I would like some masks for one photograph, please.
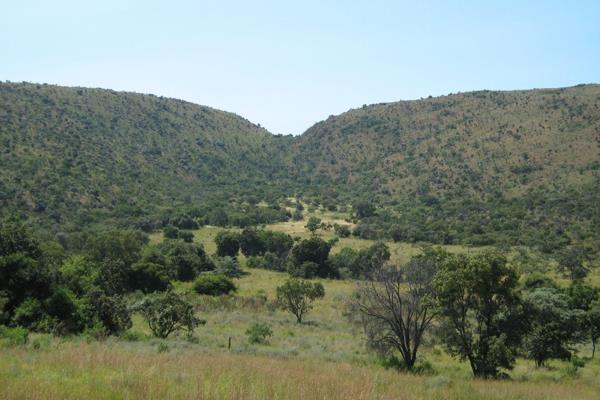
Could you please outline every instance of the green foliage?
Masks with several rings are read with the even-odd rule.
[[[318,217],[311,216],[307,222],[305,226],[305,228],[311,232],[313,235],[321,226],[321,219],[317,218]]]
[[[334,231],[339,237],[346,238],[350,236],[351,235],[351,231],[349,226],[347,225],[341,225],[336,223],[335,225],[334,223]]]
[[[507,263],[505,257],[497,252],[487,251],[476,255],[461,254],[443,256],[434,280],[433,284],[444,326],[442,338],[449,352],[469,361],[473,374],[478,377],[497,377],[501,368],[510,369],[514,366],[517,348],[526,328],[520,300],[517,290],[518,275]]]
[[[282,285],[277,287],[276,291],[277,297],[277,302],[279,306],[293,314],[297,318],[297,323],[301,323],[304,316],[312,307],[312,302],[317,299],[324,297],[325,293],[323,286],[317,282],[314,283],[296,278],[290,278]]]
[[[162,258],[163,255],[165,260],[155,259],[154,263],[159,264],[166,262],[166,267],[169,272],[175,279],[183,281],[190,281],[203,272],[211,271],[215,269],[215,265],[209,258],[201,244],[191,243],[187,243],[176,240],[170,240],[163,243],[158,247]]]
[[[314,276],[322,277],[324,278],[337,276],[337,272],[332,270],[328,262],[328,258],[331,247],[329,244],[319,237],[312,236],[311,238],[303,240],[292,248],[293,264],[293,270],[305,271],[305,268],[311,266],[309,275]],[[316,271],[312,271],[312,266],[316,264]],[[305,264],[308,262],[313,264]]]
[[[244,273],[239,264],[237,258],[226,256],[222,257],[216,258],[216,264],[215,273],[221,274],[227,276],[231,278],[240,278]]]
[[[226,295],[236,291],[237,288],[231,279],[227,276],[219,274],[208,273],[199,276],[194,282],[193,287],[195,291],[199,294],[214,296]]]
[[[570,246],[561,250],[558,255],[558,269],[567,277],[573,281],[581,280],[586,277],[589,272],[589,268],[586,264],[590,259],[589,251],[583,247],[575,246]]]
[[[273,332],[271,328],[268,324],[260,322],[253,322],[245,332],[249,343],[254,344],[268,344],[268,338],[272,336]]]
[[[0,348],[7,346],[22,346],[27,344],[29,340],[29,333],[27,329],[20,327],[11,328],[6,326],[0,325]]]
[[[524,300],[528,306],[527,320],[531,326],[524,342],[524,348],[528,357],[534,360],[537,366],[543,366],[548,359],[554,358],[567,360],[571,358],[571,350],[569,346],[575,343],[578,326],[578,318],[581,311],[570,308],[568,297],[556,289],[541,287],[525,295]]]
[[[149,295],[134,307],[135,311],[140,313],[146,320],[150,329],[154,335],[159,338],[166,338],[174,332],[181,330],[185,330],[189,336],[193,333],[194,329],[202,322],[194,316],[194,309],[192,305],[186,302],[175,293],[171,291],[163,293],[157,293]]]
[[[245,228],[239,236],[239,246],[241,251],[246,257],[260,255],[264,254],[266,250],[266,244],[259,232],[254,229]]]
[[[220,231],[215,237],[215,242],[217,247],[216,256],[223,257],[227,256],[232,257],[237,257],[240,247],[239,234],[234,232],[226,231]]]
[[[119,334],[131,328],[132,324],[130,311],[125,300],[122,296],[110,296],[103,292],[98,290],[89,294],[87,298],[89,314],[88,321],[92,322],[89,326],[95,326],[94,322],[100,322],[106,332],[110,334]]]
[[[367,201],[361,201],[354,204],[353,207],[357,217],[361,219],[370,217],[374,215],[375,213],[375,208],[373,204],[371,202]]]

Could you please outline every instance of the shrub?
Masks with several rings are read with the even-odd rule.
[[[237,259],[233,257],[226,256],[224,257],[217,258],[216,262],[217,266],[215,270],[215,273],[228,276],[228,277],[237,278],[241,277],[244,273],[240,267]]]
[[[351,231],[350,226],[346,225],[340,225],[336,223],[335,225],[334,223],[334,230],[336,234],[340,237],[345,238],[349,237],[351,235]]]
[[[273,332],[269,325],[259,322],[253,322],[250,326],[245,332],[248,338],[249,343],[254,344],[264,344],[268,343],[268,338],[272,336]]]
[[[236,286],[230,278],[224,275],[218,274],[205,274],[198,277],[195,281],[193,286],[195,291],[200,294],[214,296],[228,294],[237,290]]]
[[[15,346],[24,345],[28,343],[29,333],[27,329],[20,327],[12,328],[0,325],[0,347],[5,346]]]

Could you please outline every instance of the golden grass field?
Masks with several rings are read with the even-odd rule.
[[[484,381],[473,379],[468,366],[445,353],[440,345],[429,342],[421,353],[435,368],[430,375],[417,376],[384,369],[366,349],[360,329],[350,323],[344,315],[346,301],[357,284],[347,280],[321,280],[327,293],[307,316],[306,323],[296,325],[294,316],[272,306],[276,287],[286,279],[287,274],[247,268],[248,274],[235,281],[239,288],[235,297],[209,298],[193,294],[190,283],[179,283],[175,288],[196,305],[199,317],[208,322],[197,328],[192,343],[176,335],[164,340],[154,339],[141,317],[134,315],[134,327],[122,338],[110,338],[103,341],[87,340],[85,336],[65,339],[33,334],[26,346],[0,348],[0,399],[329,399],[600,399],[600,356],[575,372],[568,362],[552,362],[550,367],[537,369],[532,361],[519,359],[509,381]],[[248,344],[245,332],[250,324],[258,321],[268,323],[274,332],[268,344]],[[419,251],[419,247],[407,244],[389,243],[393,261],[402,262]],[[215,250],[213,238],[220,228],[204,227],[194,232],[196,241],[202,243],[210,254]],[[269,229],[284,231],[294,236],[308,237],[301,221],[270,225]],[[370,241],[350,238],[338,241],[333,252],[347,245],[356,248],[368,246]],[[582,346],[578,352],[581,357],[590,356],[590,347]],[[319,233],[326,239],[334,236],[332,231]],[[154,243],[162,239],[160,233],[150,237]],[[469,251],[455,245],[450,251]]]

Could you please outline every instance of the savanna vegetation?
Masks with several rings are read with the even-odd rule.
[[[275,136],[236,115],[172,99],[103,90],[2,82],[0,94],[0,398],[214,398],[597,399],[600,392],[600,361],[596,350],[600,336],[600,178],[598,174],[600,86],[588,85],[565,89],[516,92],[476,92],[415,101],[366,106],[316,124],[300,137]]]

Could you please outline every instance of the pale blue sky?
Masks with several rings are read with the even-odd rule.
[[[485,89],[517,89],[566,86],[600,82],[600,1],[376,1],[189,1],[49,1],[3,0],[0,6],[0,80],[40,82],[74,86],[102,87],[175,97],[237,113],[277,133],[300,133],[319,120],[364,104],[447,94],[451,92]]]

